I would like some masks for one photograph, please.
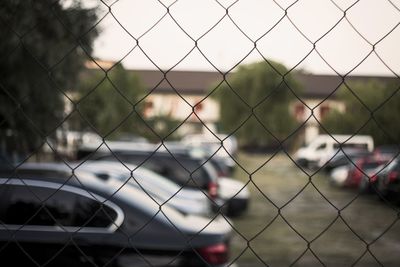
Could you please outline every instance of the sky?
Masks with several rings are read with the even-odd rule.
[[[130,69],[154,69],[158,67],[164,70],[230,70],[239,64],[246,64],[259,61],[265,58],[283,63],[289,69],[294,68],[317,74],[323,74],[392,75],[400,75],[400,0],[301,0],[297,1],[273,0],[184,0],[171,1],[143,0],[119,0],[111,6],[111,10],[98,26],[101,32],[94,45],[94,56],[101,59],[118,61],[122,59],[123,66]],[[101,2],[98,6],[99,17],[108,12],[108,7]],[[377,54],[371,53],[373,45]],[[113,1],[105,1],[110,6]],[[136,46],[137,39],[140,47]]]

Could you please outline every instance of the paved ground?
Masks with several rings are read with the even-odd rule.
[[[398,219],[398,207],[390,207],[373,196],[357,196],[357,192],[335,187],[329,184],[327,177],[321,174],[312,175],[312,184],[307,184],[310,178],[301,171],[285,156],[281,154],[272,158],[267,164],[252,175],[252,179],[259,189],[253,183],[248,186],[252,194],[250,210],[247,214],[234,220],[236,229],[241,235],[237,234],[232,243],[232,259],[241,256],[237,261],[240,266],[264,266],[264,263],[270,266],[331,266],[400,266],[400,223]],[[268,160],[268,156],[240,154],[238,160],[250,174]],[[245,181],[249,181],[249,175],[242,170],[236,170],[235,178]],[[246,248],[247,243],[246,239],[250,241],[250,248]],[[307,241],[312,242],[307,250]],[[337,210],[341,210],[341,218]]]

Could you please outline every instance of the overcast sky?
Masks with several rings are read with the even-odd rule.
[[[130,35],[139,39],[139,45],[147,55],[156,65],[165,70],[172,68],[182,70],[216,70],[195,47],[195,43],[191,38],[198,41],[198,47],[201,51],[216,68],[225,71],[231,69],[239,62],[248,63],[262,60],[262,56],[285,64],[289,69],[301,62],[296,68],[301,68],[313,73],[333,74],[334,72],[314,50],[304,61],[303,59],[313,48],[312,43],[321,37],[341,19],[343,13],[340,9],[346,9],[356,2],[346,13],[346,17],[333,30],[316,43],[316,48],[333,69],[342,74],[349,72],[364,58],[371,52],[373,44],[392,31],[389,35],[376,45],[375,50],[384,62],[396,73],[400,76],[400,4],[400,0],[374,0],[334,0],[300,0],[288,9],[288,16],[282,19],[275,28],[271,29],[284,15],[284,11],[293,1],[281,0],[240,0],[230,7],[228,17],[224,8],[235,2],[231,0],[189,0],[178,0],[170,8],[170,13],[183,29],[177,26],[171,16],[166,15],[166,8],[161,4],[170,5],[173,1],[139,0],[121,0],[111,6],[112,14],[108,14],[100,24],[101,33],[95,44],[95,56],[103,59],[118,60],[124,57],[137,43]],[[373,53],[358,67],[351,74],[382,75],[394,75]],[[123,61],[125,67],[133,69],[156,69],[154,65],[137,46]],[[99,15],[103,14],[108,10],[102,3],[99,7]],[[349,20],[362,36],[367,40],[363,40],[350,25]],[[207,31],[220,20],[219,24],[205,35]],[[258,51],[252,50],[256,39]],[[247,36],[240,32],[231,19]],[[150,29],[160,19],[159,24]],[[191,51],[189,55],[183,59]]]

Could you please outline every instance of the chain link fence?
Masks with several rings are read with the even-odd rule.
[[[43,266],[334,266],[398,266],[399,235],[398,180],[399,128],[398,124],[400,83],[397,44],[399,39],[400,3],[389,0],[377,2],[364,0],[352,1],[210,1],[202,3],[186,1],[90,1],[7,1],[0,5],[2,32],[0,79],[0,147],[1,157],[0,200],[0,265]],[[102,42],[110,42],[114,60],[101,59],[96,51],[102,49],[102,43],[96,43],[112,24],[113,29]],[[326,74],[311,74],[308,65],[323,69]],[[283,64],[271,59],[288,55]],[[361,76],[356,73],[360,69],[373,74]],[[137,70],[137,61],[150,70]],[[187,71],[201,65],[206,71]],[[126,66],[130,56],[134,71]],[[131,26],[130,20],[136,20],[136,28]],[[230,59],[223,57],[226,48]],[[215,52],[213,46],[224,49]]]

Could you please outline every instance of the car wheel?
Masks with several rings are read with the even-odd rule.
[[[360,182],[358,189],[359,193],[362,194],[367,194],[371,192],[371,188],[369,179],[367,177],[363,177],[361,181]]]
[[[382,179],[378,179],[377,186],[378,195],[381,200],[387,200],[388,192],[386,186],[383,181],[384,178],[380,178]]]

